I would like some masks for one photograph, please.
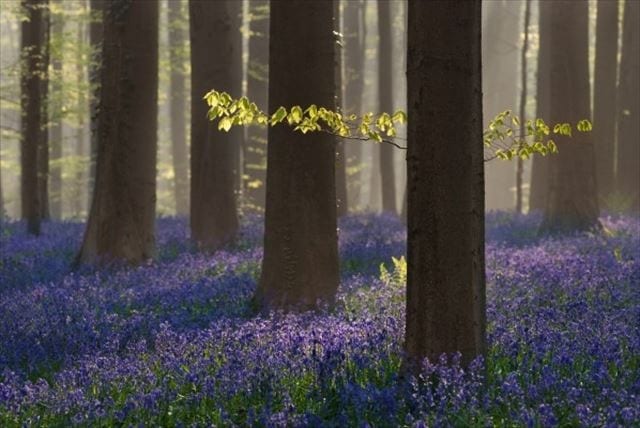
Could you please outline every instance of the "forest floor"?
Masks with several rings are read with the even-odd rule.
[[[640,220],[621,217],[602,218],[607,232],[558,238],[536,236],[539,217],[492,213],[487,218],[487,306],[489,351],[486,364],[478,359],[467,371],[459,368],[456,356],[427,364],[419,379],[399,377],[404,329],[405,233],[401,222],[389,216],[359,215],[346,218],[340,224],[342,282],[336,307],[319,313],[254,315],[250,309],[261,258],[261,218],[245,218],[240,239],[234,247],[211,256],[194,252],[189,243],[186,221],[177,219],[157,220],[157,260],[137,268],[82,269],[69,272],[84,226],[79,223],[52,222],[44,224],[44,235],[38,239],[27,236],[21,223],[3,224],[0,239],[0,426],[106,426],[143,424],[149,426],[513,426],[631,426],[640,422]]]

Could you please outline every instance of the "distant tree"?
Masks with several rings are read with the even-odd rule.
[[[485,352],[485,324],[484,199],[481,52],[481,11],[480,0],[460,2],[409,0],[407,72],[409,120],[408,131],[408,209],[406,341],[405,346],[410,365],[415,369],[425,356],[433,361],[443,353],[461,352],[464,365]]]
[[[98,125],[99,113],[98,115],[100,78],[102,59],[103,20],[105,7],[105,0],[89,0],[90,6],[89,41],[91,51],[90,56],[89,74],[90,96],[90,160],[88,185],[89,193],[89,205],[90,207],[94,192],[96,169],[96,163],[98,148]]]
[[[269,127],[268,134],[269,139],[265,224],[264,253],[261,276],[257,292],[258,303],[266,309],[281,307],[312,308],[320,301],[331,303],[335,296],[339,282],[335,180],[335,136],[321,133],[303,135],[287,126]],[[308,1],[293,0],[285,2],[277,1],[270,3],[269,112],[284,106],[315,104],[335,111],[335,90],[333,20],[333,2],[329,0]]]
[[[596,158],[597,183],[600,199],[606,198],[614,189],[614,160],[616,113],[616,85],[618,66],[618,1],[604,0],[598,0],[597,5],[596,38],[596,45],[594,79],[594,135]]]
[[[521,52],[521,91],[519,103],[520,130],[520,134],[524,136],[525,126],[525,117],[527,97],[528,68],[527,63],[527,55],[529,47],[529,34],[530,12],[530,0],[526,0],[525,4],[524,19],[524,37]],[[518,157],[516,171],[516,213],[523,213],[523,183],[524,165],[522,157]]]
[[[379,37],[379,76],[378,80],[379,86],[379,107],[381,111],[393,111],[392,76],[392,54],[391,25],[391,10],[392,2],[388,0],[381,0],[377,2]],[[396,197],[394,163],[394,150],[392,146],[387,144],[379,144],[380,180],[383,212],[384,211],[396,214]],[[377,191],[375,188],[371,191]]]
[[[22,121],[21,144],[21,191],[22,217],[27,220],[27,229],[30,234],[40,235],[40,225],[46,202],[41,200],[44,195],[42,188],[42,178],[38,176],[44,169],[40,164],[43,160],[43,140],[46,118],[45,111],[43,107],[46,101],[43,91],[46,80],[47,71],[45,67],[48,62],[46,50],[48,26],[46,20],[48,0],[23,0],[21,4],[26,18],[22,23],[22,34],[21,107]]]
[[[93,263],[111,260],[121,260],[131,263],[139,263],[153,256],[155,239],[154,235],[157,133],[158,49],[158,1],[115,0],[105,4],[104,17],[104,30],[98,120],[98,149],[95,190],[78,262]]]
[[[336,175],[336,192],[337,212],[338,218],[348,213],[347,183],[347,167],[346,150],[344,141],[338,140],[336,143],[336,163],[335,167]],[[335,87],[336,105],[342,108],[343,104],[343,73],[342,44],[341,35],[342,33],[340,0],[333,1],[334,13],[334,34],[337,34],[335,38]]]
[[[176,215],[185,216],[189,214],[189,202],[188,157],[186,138],[186,106],[185,69],[184,65],[186,60],[186,21],[182,5],[186,4],[181,0],[168,1],[168,32],[169,52],[171,68],[170,81],[170,97],[169,104],[171,128],[171,141],[174,175],[174,193],[176,209]]]
[[[550,56],[551,69],[549,74],[550,96],[549,116],[553,121],[576,122],[584,118],[591,117],[588,57],[588,3],[569,0],[558,0],[550,3],[550,30],[553,47]],[[559,151],[557,155],[550,158],[550,168],[547,198],[541,232],[558,232],[590,229],[598,225],[599,210],[597,194],[594,149],[591,134],[582,134],[571,139],[565,136],[557,135],[556,143]]]
[[[50,58],[50,9],[49,0],[43,1],[42,16],[42,42],[40,57],[41,64],[39,68],[40,76],[40,112],[41,123],[39,129],[38,156],[38,183],[40,218],[47,221],[50,217],[49,204],[49,150],[48,127],[49,72]]]
[[[269,31],[269,4],[267,0],[249,0],[249,54],[247,76],[247,96],[261,106],[266,106],[268,93]],[[267,131],[263,127],[253,126],[247,130],[248,137],[244,147],[244,194],[249,205],[252,205],[259,209],[264,209],[266,191]]]
[[[552,2],[544,1],[539,1],[539,18],[538,31],[539,37],[538,60],[536,92],[536,117],[543,118],[550,118],[550,86],[551,52],[555,48],[552,41],[552,37],[550,29],[550,21],[552,10]],[[532,166],[529,201],[529,209],[539,211],[544,210],[546,202],[548,189],[550,157],[537,156],[533,158]]]
[[[617,163],[617,188],[625,197],[629,198],[631,210],[635,212],[640,212],[640,61],[640,1],[625,0],[623,28],[622,51],[618,92],[618,140]]]
[[[51,47],[52,70],[53,74],[50,81],[49,122],[50,159],[51,163],[50,174],[50,213],[52,218],[57,219],[62,218],[62,144],[63,134],[62,130],[63,108],[62,110],[63,100],[62,63],[64,52],[62,45],[64,26],[64,17],[59,13],[51,16],[51,42],[56,41],[55,50],[53,44]],[[58,1],[54,3],[57,7],[62,7],[62,2]]]
[[[85,112],[87,108],[87,101],[85,85],[85,62],[83,58],[82,46],[85,44],[85,25],[78,25],[76,36],[76,59],[75,63],[76,73],[76,84],[78,93],[76,111],[77,109],[77,125],[75,143],[75,155],[77,160],[84,159],[86,155],[85,146],[86,139]],[[89,197],[83,197],[85,186],[85,172],[83,167],[77,167],[75,173],[75,179],[78,184],[75,188],[74,196],[72,200],[73,217],[78,218],[82,217],[84,203]],[[81,14],[85,12],[86,3],[80,3],[80,8]]]
[[[201,98],[210,88],[219,88],[238,96],[240,91],[240,76],[235,73],[235,63],[241,59],[240,28],[241,1],[225,0],[208,2],[191,0],[189,4],[191,51],[192,89],[191,104],[191,180],[190,215],[191,237],[202,249],[215,250],[233,241],[238,230],[238,218],[236,204],[235,186],[236,150],[240,143],[241,130],[235,129],[228,133],[220,131],[207,120],[207,106]]]

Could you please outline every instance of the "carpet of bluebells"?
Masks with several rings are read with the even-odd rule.
[[[640,220],[623,217],[603,217],[604,232],[558,238],[540,237],[535,233],[540,217],[493,213],[487,217],[487,297],[489,354],[463,371],[456,355],[425,363],[418,378],[401,375],[404,326],[405,234],[402,224],[391,216],[358,215],[345,218],[340,225],[342,281],[336,307],[313,313],[255,315],[251,303],[260,266],[262,229],[260,217],[244,218],[241,237],[233,247],[212,255],[197,253],[189,243],[187,224],[181,219],[158,219],[157,260],[140,267],[70,268],[84,228],[81,223],[46,222],[42,238],[27,237],[22,223],[3,224],[0,239],[0,426],[340,426],[640,426]]]

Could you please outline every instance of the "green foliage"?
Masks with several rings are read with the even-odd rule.
[[[218,120],[218,129],[227,132],[234,126],[245,125],[274,126],[285,122],[295,130],[305,134],[309,132],[325,132],[344,138],[390,144],[400,149],[407,149],[393,141],[397,139],[397,125],[407,124],[407,113],[399,110],[391,114],[386,112],[375,114],[371,112],[358,116],[354,114],[346,116],[339,112],[312,105],[305,109],[297,105],[288,109],[281,105],[271,116],[259,109],[257,105],[245,97],[234,99],[228,93],[211,90],[204,97],[209,107],[208,118],[213,121]],[[555,142],[548,137],[551,133],[551,127],[545,123],[543,119],[527,120],[524,127],[524,135],[514,129],[520,127],[520,119],[508,109],[495,117],[483,133],[483,140],[485,147],[485,161],[496,159],[510,160],[516,157],[527,159],[534,154],[545,155],[558,152]],[[553,125],[553,134],[572,137],[573,128],[570,123],[558,123]],[[592,130],[592,125],[587,119],[579,121],[575,127],[579,132],[588,132]]]

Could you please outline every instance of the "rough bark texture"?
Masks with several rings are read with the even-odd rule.
[[[231,0],[206,2],[192,0],[189,4],[191,49],[192,89],[191,104],[191,214],[190,218],[191,238],[203,249],[213,251],[233,241],[236,235],[238,224],[235,189],[236,150],[242,130],[234,127],[230,132],[218,131],[217,125],[207,119],[208,107],[202,98],[204,94],[212,89],[229,92],[234,97],[239,97],[238,82],[240,78],[235,72],[235,62],[241,58],[241,50],[235,40],[240,38],[240,2]]]
[[[432,361],[444,353],[461,352],[464,365],[485,352],[484,190],[482,131],[481,28],[480,1],[457,2],[409,0],[408,21],[408,53],[407,64],[409,117],[408,136],[408,272],[405,346],[410,365],[414,368],[426,356]]]
[[[169,23],[168,38],[171,69],[170,80],[170,100],[169,104],[171,127],[171,141],[174,175],[174,188],[176,215],[181,216],[188,216],[189,208],[188,150],[186,140],[186,97],[184,64],[186,60],[186,36],[185,31],[186,21],[182,7],[183,2],[179,0],[168,1],[168,19]]]
[[[518,66],[519,62],[522,7],[523,1],[507,0],[503,1],[483,1],[483,38],[482,42],[483,60],[483,113],[485,125],[499,113],[507,109],[516,109],[518,100]],[[487,164],[485,170],[486,192],[486,203],[488,209],[512,209],[515,201],[513,190],[515,170],[515,162],[507,162],[495,161]]]
[[[613,191],[614,179],[614,158],[616,115],[616,93],[618,41],[618,0],[598,0],[597,7],[596,38],[596,51],[594,75],[594,109],[593,114],[597,180],[598,188],[601,201]]]
[[[392,77],[392,51],[391,28],[391,1],[383,0],[378,2],[377,6],[378,12],[379,46],[378,59],[379,57],[379,108],[381,112],[387,112],[391,114],[393,112]],[[396,214],[396,198],[394,164],[394,147],[388,144],[379,144],[379,160],[382,203],[382,210],[391,213]]]
[[[551,17],[550,28],[553,46],[550,59],[551,63],[550,76],[550,123],[565,122],[576,124],[579,120],[591,117],[589,72],[588,65],[588,3],[569,0],[551,2]],[[586,230],[598,225],[599,208],[598,207],[594,150],[591,133],[581,133],[575,130],[572,138],[554,135],[559,152],[550,158],[550,168],[549,185],[543,221],[541,228],[541,232],[565,232],[577,230]]]
[[[158,3],[150,1],[115,0],[105,5],[104,26],[98,125],[98,149],[95,191],[82,247],[77,261],[84,263],[91,263],[118,260],[135,264],[154,256],[154,241],[157,127],[158,51]]]
[[[637,213],[640,209],[640,2],[628,0],[625,1],[622,48],[618,94],[618,141],[617,164],[617,188],[629,201],[631,210]]]
[[[40,225],[42,218],[42,206],[39,177],[41,156],[39,156],[44,122],[42,106],[44,102],[42,98],[42,85],[44,73],[43,48],[45,43],[44,20],[43,16],[46,0],[26,0],[21,3],[28,20],[22,22],[22,37],[21,108],[22,119],[21,124],[21,197],[22,218],[27,220],[27,229],[30,234],[40,235]]]
[[[255,102],[260,109],[266,109],[267,105],[268,86],[269,38],[269,5],[267,0],[249,0],[249,6],[250,18],[249,59],[247,74],[247,90],[248,98]],[[248,128],[248,137],[244,149],[244,195],[248,205],[261,211],[265,205],[267,156],[267,131],[264,127],[252,126]]]
[[[315,307],[318,301],[329,303],[333,301],[338,285],[338,262],[335,179],[335,137],[319,133],[303,135],[284,125],[269,128],[269,134],[264,253],[261,277],[258,290],[258,302],[266,309],[279,307],[305,309]],[[269,111],[274,111],[278,106],[307,105],[314,104],[335,110],[334,40],[332,33],[333,5],[331,0],[306,1],[293,0],[285,2],[271,2]]]
[[[526,0],[524,16],[524,38],[521,53],[521,90],[519,106],[520,128],[520,135],[524,135],[525,131],[525,118],[527,95],[527,80],[528,75],[527,60],[527,56],[529,45],[529,33],[530,11],[530,0]],[[523,171],[524,167],[522,158],[518,157],[516,171],[516,213],[523,213]]]
[[[336,195],[337,215],[340,217],[347,214],[348,210],[347,185],[346,169],[347,167],[345,145],[344,140],[338,139],[336,146],[336,161],[335,165],[336,175]],[[342,99],[343,77],[342,44],[338,37],[334,37],[335,49],[335,94],[336,100],[335,105],[341,108],[343,104]],[[340,0],[333,1],[334,13],[334,31],[342,35],[340,11]]]
[[[364,85],[364,45],[365,39],[364,6],[361,0],[343,0],[344,7],[343,36],[344,44],[343,49],[344,82],[343,111],[347,114],[361,115],[362,111],[362,96]],[[355,169],[354,173],[349,175],[347,179],[348,207],[357,207],[361,197],[361,189],[363,185],[362,169],[363,157],[363,144],[346,144],[345,151],[347,166]]]
[[[541,118],[548,122],[550,121],[550,84],[551,50],[556,48],[552,46],[552,35],[550,29],[551,2],[545,1],[539,1],[539,43],[536,99],[536,117]],[[533,156],[532,167],[529,200],[529,210],[539,211],[544,210],[546,202],[548,189],[550,156]]]
[[[50,200],[50,214],[53,219],[62,219],[62,169],[60,163],[62,156],[62,141],[63,137],[62,126],[63,113],[62,108],[64,95],[62,93],[62,64],[63,50],[60,49],[55,52],[51,52],[52,62],[53,79],[51,83],[50,122],[49,132],[50,154],[51,165],[50,172],[49,192]],[[64,27],[64,23],[61,16],[54,16],[51,25],[52,38],[57,41],[62,40]],[[57,3],[61,6],[60,2]]]
[[[96,164],[98,149],[98,122],[99,116],[98,112],[99,104],[100,78],[102,62],[101,58],[102,54],[103,24],[105,5],[105,0],[89,0],[90,4],[91,18],[89,26],[89,42],[91,50],[91,61],[89,67],[90,103],[90,154],[89,177],[87,186],[89,190],[88,195],[88,206],[91,206],[95,187]]]

